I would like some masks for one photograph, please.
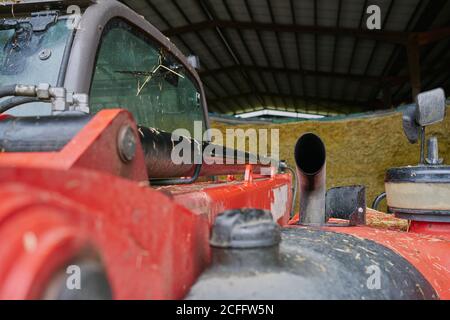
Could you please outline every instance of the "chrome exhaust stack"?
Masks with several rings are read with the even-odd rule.
[[[326,153],[325,146],[320,137],[312,133],[304,133],[297,141],[295,146],[294,155],[297,168],[300,203],[300,211],[299,224],[312,225],[323,225],[326,221],[325,201],[326,193]]]

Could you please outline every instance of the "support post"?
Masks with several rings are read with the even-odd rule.
[[[412,97],[414,101],[416,97],[420,92],[421,90],[420,60],[420,48],[416,37],[411,37],[408,42],[407,46],[408,66],[410,78],[410,82],[412,90]]]

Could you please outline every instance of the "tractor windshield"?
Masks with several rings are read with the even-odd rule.
[[[12,20],[3,20],[0,26],[0,86],[15,84],[20,84],[33,85],[41,83],[48,83],[54,86],[58,84],[58,79],[60,72],[66,44],[71,32],[66,19],[61,19],[46,26],[45,30],[39,29],[32,25],[29,20]],[[18,116],[33,115],[48,115],[52,112],[50,104],[39,102],[34,102],[7,111],[6,113]],[[10,97],[0,98],[0,105],[5,104]]]
[[[159,129],[170,132],[178,128],[184,128],[193,133],[195,120],[200,122],[204,120],[200,91],[196,82],[177,59],[144,32],[120,19],[112,19],[105,28],[98,51],[90,94],[90,110],[94,113],[106,108],[121,108],[128,109],[133,115],[138,124]]]

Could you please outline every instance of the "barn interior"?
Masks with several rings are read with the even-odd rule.
[[[384,176],[387,168],[418,163],[419,146],[408,143],[402,131],[402,110],[414,101],[418,93],[440,87],[450,96],[450,2],[445,0],[374,0],[282,0],[278,1],[240,0],[155,0],[139,1],[123,0],[125,4],[138,12],[165,34],[187,56],[197,56],[200,63],[198,71],[204,86],[212,126],[224,131],[229,127],[280,129],[280,158],[294,164],[291,147],[299,135],[307,131],[318,133],[324,141],[328,151],[329,187],[348,184],[366,184],[368,203],[384,190]],[[430,134],[438,136],[440,154],[445,160],[450,157],[449,119],[430,127]],[[367,10],[372,4],[379,7],[379,29],[367,29],[374,12]]]

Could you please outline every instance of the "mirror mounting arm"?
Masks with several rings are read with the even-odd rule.
[[[421,138],[420,145],[420,164],[425,164],[425,135],[426,137],[425,130],[425,126],[422,126],[420,129],[420,134]]]
[[[446,107],[445,94],[442,88],[439,88],[424,92],[417,95],[415,104],[409,106],[404,110],[402,119],[404,132],[407,138],[410,143],[417,143],[420,137],[420,164],[423,165],[427,163],[425,156],[425,150],[426,136],[425,127],[432,124],[442,121],[444,119],[446,111]]]

